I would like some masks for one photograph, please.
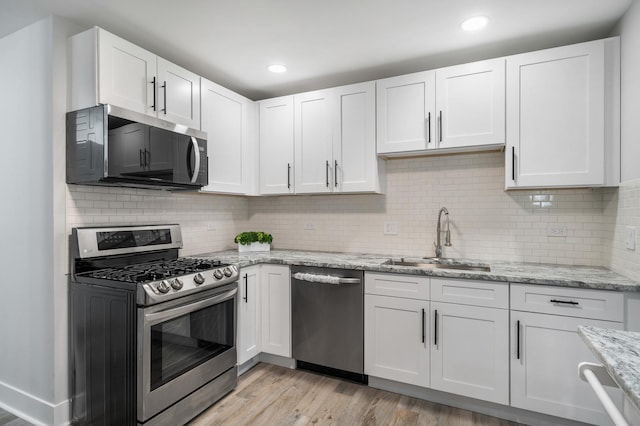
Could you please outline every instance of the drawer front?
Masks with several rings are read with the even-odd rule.
[[[508,309],[509,305],[509,284],[507,283],[477,280],[470,280],[439,278],[431,277],[431,300],[435,301],[462,304],[477,306]]]
[[[516,310],[576,317],[598,319],[620,322],[624,322],[624,298],[623,293],[610,291],[585,289],[579,289],[539,285],[511,284],[511,309]]]
[[[373,273],[367,272],[365,275],[365,293],[388,296],[424,300],[429,300],[429,277],[414,275],[379,273]]]

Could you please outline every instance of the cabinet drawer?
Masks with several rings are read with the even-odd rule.
[[[488,307],[508,309],[509,305],[509,290],[508,283],[485,281],[466,280],[439,278],[431,278],[431,300],[436,301]]]
[[[576,317],[599,319],[622,322],[624,318],[624,306],[623,293],[610,291],[585,289],[581,289],[536,285],[511,284],[511,310],[527,311]]]
[[[425,300],[429,300],[429,277],[414,275],[379,273],[371,273],[367,272],[365,275],[365,293],[396,297]]]

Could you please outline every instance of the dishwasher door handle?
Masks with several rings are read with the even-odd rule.
[[[321,283],[336,285],[357,284],[361,284],[361,278],[347,278],[328,275],[305,273],[298,272],[293,274],[292,273],[292,278],[299,281]]]

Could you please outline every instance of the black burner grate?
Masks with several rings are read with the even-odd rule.
[[[105,268],[81,274],[87,277],[116,281],[134,283],[141,283],[165,279],[216,268],[226,266],[219,261],[215,260],[192,258],[177,258],[179,259],[150,262],[111,268]]]

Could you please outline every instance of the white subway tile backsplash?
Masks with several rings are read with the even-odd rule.
[[[450,213],[452,247],[445,248],[445,255],[452,257],[464,257],[491,260],[508,260],[576,265],[603,265],[602,248],[605,238],[603,212],[610,193],[602,189],[504,190],[504,158],[502,153],[478,153],[460,155],[387,160],[387,193],[383,195],[330,195],[252,198],[249,202],[249,223],[251,228],[259,228],[274,234],[274,247],[313,250],[359,251],[402,256],[433,256],[437,214],[441,206],[446,206]],[[567,227],[567,237],[547,237],[547,227],[551,222]],[[398,221],[399,235],[383,235],[384,221]],[[315,221],[316,231],[303,231],[307,221]]]
[[[190,255],[234,248],[233,238],[247,221],[248,207],[248,200],[243,197],[177,192],[168,192],[149,190],[110,187],[97,187],[78,185],[68,185],[67,198],[67,232],[71,233],[71,228],[79,226],[120,225],[163,223],[180,223],[185,243],[181,255]],[[216,232],[209,230],[212,226]]]

